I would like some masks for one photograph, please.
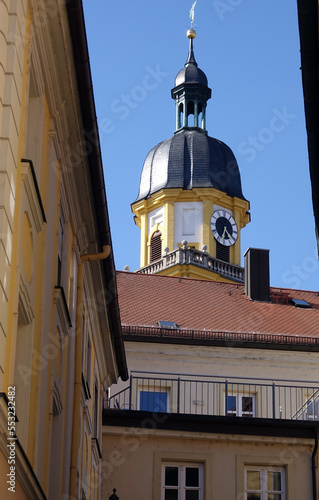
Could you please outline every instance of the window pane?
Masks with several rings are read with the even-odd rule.
[[[163,412],[167,412],[167,393],[162,392],[140,391],[140,410],[144,411]]]
[[[273,491],[281,491],[281,472],[277,471],[268,471],[268,490]]]
[[[199,500],[199,491],[197,490],[186,490],[186,493],[185,500]]]
[[[186,467],[186,486],[190,486],[197,487],[199,486],[199,469],[196,467]]]
[[[260,482],[260,471],[254,471],[248,470],[247,473],[247,489],[250,490],[259,490],[261,489]]]
[[[234,414],[236,414],[236,396],[228,396],[227,401],[227,413],[231,415]]]
[[[251,397],[242,396],[242,415],[245,416],[252,416],[253,414],[253,398]]]
[[[165,467],[165,485],[172,486],[178,486],[178,467],[167,467],[169,466]]]
[[[178,500],[178,490],[169,489],[165,489],[165,500]]]
[[[261,495],[258,493],[248,493],[247,496],[247,500],[261,500]]]
[[[268,494],[268,500],[282,500],[282,495],[280,494]]]

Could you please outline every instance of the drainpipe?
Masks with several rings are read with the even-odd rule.
[[[77,498],[77,476],[78,454],[80,435],[80,409],[81,401],[82,379],[82,347],[83,311],[83,293],[84,271],[84,262],[91,261],[104,260],[109,256],[111,249],[111,245],[105,245],[102,252],[97,254],[88,254],[80,256],[80,263],[78,267],[77,284],[76,320],[75,337],[75,354],[74,377],[73,413],[71,451],[70,478],[70,499],[74,499]]]
[[[316,456],[318,448],[318,429],[316,428],[314,432],[315,434],[315,445],[312,454],[312,478],[313,496],[313,500],[317,500],[317,486],[316,467]]]

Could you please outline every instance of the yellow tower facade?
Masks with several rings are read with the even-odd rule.
[[[172,94],[176,107],[176,128],[174,136],[160,143],[148,153],[143,166],[138,196],[132,206],[135,222],[141,230],[140,272],[243,282],[244,272],[240,265],[241,257],[240,232],[250,220],[249,203],[243,196],[238,165],[234,155],[230,148],[222,142],[209,136],[206,129],[206,112],[207,102],[211,95],[211,90],[208,86],[206,75],[199,69],[194,56],[193,43],[196,34],[194,30],[189,30],[187,34],[190,40],[188,57],[183,69],[177,74]]]

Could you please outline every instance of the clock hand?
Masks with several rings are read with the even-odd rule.
[[[222,236],[223,239],[225,239],[225,232],[226,234],[230,240],[231,238],[231,236],[228,231],[226,227],[227,226],[224,226],[224,230]]]

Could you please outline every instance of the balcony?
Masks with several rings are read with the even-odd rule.
[[[187,241],[182,247],[165,253],[162,258],[136,271],[139,273],[150,274],[155,274],[164,271],[164,270],[176,265],[188,265],[190,264],[218,274],[222,277],[236,281],[240,283],[244,283],[244,268],[223,261],[212,257],[205,251],[202,251],[187,247]]]
[[[125,388],[104,401],[104,410],[108,411],[117,410],[133,410],[160,413],[214,416],[226,416],[252,418],[302,420],[315,421],[319,420],[319,384],[315,382],[307,382],[288,380],[257,379],[195,375],[162,373],[150,373],[133,371],[131,375],[129,385]]]

